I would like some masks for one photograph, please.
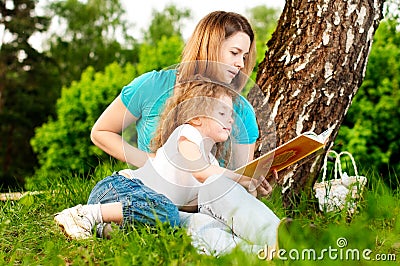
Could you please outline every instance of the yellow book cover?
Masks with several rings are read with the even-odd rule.
[[[333,127],[318,135],[312,132],[306,132],[296,137],[282,145],[259,157],[245,165],[235,170],[235,173],[255,178],[262,176],[268,177],[274,169],[278,172],[306,157],[322,149],[325,145],[333,129]]]

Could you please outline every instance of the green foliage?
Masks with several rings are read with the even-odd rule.
[[[258,68],[259,63],[264,59],[267,48],[266,43],[271,37],[274,30],[275,30],[280,12],[278,9],[272,8],[262,5],[247,10],[249,20],[252,26],[255,33],[257,55],[256,64],[255,68],[253,72],[250,77],[250,81],[247,85],[242,91],[242,95],[246,96],[250,90],[254,85]]]
[[[160,12],[153,10],[152,15],[152,20],[148,30],[143,31],[145,43],[150,43],[152,46],[159,42],[163,37],[170,38],[174,36],[182,38],[182,34],[181,30],[185,20],[191,16],[190,10],[186,9],[179,10],[175,5],[168,5]]]
[[[143,32],[144,36],[144,41],[139,48],[139,64],[137,65],[138,73],[141,74],[149,71],[162,69],[178,63],[182,49],[183,49],[184,43],[181,30],[184,20],[190,17],[190,11],[186,9],[180,11],[173,5],[168,5],[160,12],[153,10],[153,17],[148,30]]]
[[[87,1],[71,0],[64,0],[50,2],[47,7],[49,12],[54,19],[53,22],[66,28],[61,31],[56,31],[52,33],[48,43],[49,46],[48,53],[51,58],[56,61],[61,73],[62,84],[68,86],[74,80],[78,80],[84,69],[91,66],[97,71],[103,71],[106,66],[113,62],[117,62],[122,65],[128,62],[133,63],[137,61],[137,45],[132,37],[128,35],[128,30],[130,26],[127,22],[125,12],[119,0],[91,0]]]
[[[272,8],[262,5],[251,8],[248,10],[250,23],[251,23],[255,33],[256,37],[257,58],[257,62],[260,63],[264,59],[267,48],[267,42],[271,37],[273,32],[274,32],[277,25],[278,19],[281,11],[276,8]]]
[[[36,129],[36,133],[31,143],[39,161],[39,169],[37,169],[33,178],[29,179],[27,186],[33,186],[35,182],[44,184],[45,177],[55,172],[73,171],[75,173],[88,173],[107,158],[103,152],[90,141],[90,129],[103,111],[120,92],[122,87],[127,84],[135,77],[145,72],[166,67],[177,63],[183,46],[183,41],[178,31],[171,36],[164,35],[154,44],[143,43],[140,47],[140,62],[134,67],[128,63],[124,68],[115,63],[107,67],[104,73],[96,71],[93,67],[89,67],[82,75],[81,80],[72,82],[71,87],[63,88],[61,98],[57,101],[56,111],[57,117],[53,119]],[[133,145],[135,140],[134,128],[130,127],[124,134],[124,138],[129,140]]]
[[[33,136],[35,127],[45,122],[48,116],[54,114],[54,105],[59,95],[57,88],[59,86],[57,70],[51,59],[34,49],[29,42],[31,35],[46,31],[49,23],[49,18],[36,15],[35,8],[37,1],[29,0],[13,1],[2,1],[0,5],[0,31],[1,35],[0,40],[0,159],[0,189],[7,189],[14,186],[23,185],[24,177],[31,174],[36,163],[36,159],[28,140]]]
[[[399,178],[392,174],[392,180],[389,177],[389,172],[400,173],[400,128],[397,122],[400,117],[400,63],[398,59],[400,58],[400,38],[399,23],[394,20],[386,20],[381,23],[375,35],[374,43],[370,54],[364,82],[357,93],[349,110],[345,120],[341,127],[336,143],[344,146],[341,148],[350,151],[361,164],[373,166],[381,175],[385,177],[387,183],[398,183],[393,178]]]
[[[175,64],[179,62],[179,58],[184,44],[182,38],[177,36],[173,36],[169,37],[164,36],[154,44],[156,45],[147,44],[145,43],[140,46],[139,61],[140,62],[137,67],[139,74],[154,70],[158,70]]]
[[[26,196],[18,201],[8,201],[0,202],[0,259],[2,265],[176,265],[314,265],[318,264],[329,265],[376,265],[376,260],[369,261],[362,258],[358,260],[345,260],[346,251],[356,249],[360,252],[366,249],[371,249],[370,258],[374,259],[377,254],[396,256],[396,261],[386,261],[384,265],[398,265],[400,250],[399,236],[400,232],[400,190],[394,191],[387,188],[378,175],[371,174],[369,180],[371,188],[365,194],[358,213],[350,219],[344,212],[323,214],[310,207],[311,202],[306,202],[296,210],[297,215],[291,223],[285,223],[279,229],[280,248],[286,250],[286,261],[277,259],[268,262],[260,260],[256,254],[249,254],[236,250],[229,254],[217,258],[197,254],[196,250],[191,246],[190,239],[183,228],[173,229],[161,224],[153,227],[137,225],[120,230],[115,226],[110,240],[94,238],[79,241],[66,239],[53,220],[53,214],[71,206],[85,203],[93,186],[119,166],[108,164],[97,168],[93,175],[49,178],[47,190],[38,195]],[[318,260],[296,258],[296,254],[292,249],[299,251],[315,249],[320,256],[323,249],[337,249],[330,254],[339,256],[335,259],[330,259],[329,252],[325,252],[323,258]],[[280,217],[284,217],[285,210],[281,206],[281,192],[275,188],[274,195],[264,200]],[[340,238],[347,240],[347,245],[340,250],[337,243]]]
[[[36,133],[31,142],[33,149],[37,153],[40,167],[32,181],[37,182],[43,177],[62,170],[71,170],[74,172],[85,173],[105,159],[104,153],[91,143],[90,136],[90,132],[91,128],[99,116],[110,103],[120,92],[121,88],[129,82],[135,75],[135,70],[133,66],[129,64],[122,68],[118,64],[114,63],[107,67],[104,72],[95,73],[94,69],[90,67],[82,74],[81,80],[77,82],[73,82],[69,88],[63,88],[61,98],[57,101],[56,111],[57,117],[44,124],[40,127],[36,129]]]

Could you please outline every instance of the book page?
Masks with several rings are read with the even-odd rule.
[[[335,126],[331,126],[331,127],[319,134],[319,135],[311,131],[308,131],[301,134],[302,135],[306,135],[310,137],[311,138],[313,138],[318,141],[322,143],[326,143],[329,137],[334,129]]]

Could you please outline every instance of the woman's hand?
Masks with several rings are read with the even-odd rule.
[[[278,174],[276,170],[273,170],[272,177],[272,178],[268,179],[271,181],[268,181],[266,177],[262,176],[259,178],[257,188],[257,197],[259,198],[267,196],[271,194],[273,190],[273,185],[277,182],[278,178]]]
[[[265,197],[271,194],[273,189],[273,188],[266,178],[263,176],[262,176],[259,178],[261,179],[256,182],[258,183],[257,190],[257,198],[260,198]]]
[[[258,192],[257,190],[258,182],[256,179],[245,176],[241,176],[239,180],[237,180],[238,183],[246,189],[249,193],[255,197],[257,197]]]

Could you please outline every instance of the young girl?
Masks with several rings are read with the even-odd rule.
[[[234,92],[225,86],[207,81],[200,78],[193,81],[185,83],[176,88],[175,93],[168,101],[152,143],[153,148],[157,150],[155,157],[148,160],[143,167],[134,170],[126,169],[112,175],[99,182],[93,189],[89,197],[89,201],[100,202],[100,204],[79,205],[65,210],[55,215],[54,219],[68,237],[75,239],[79,239],[91,237],[93,227],[97,224],[114,222],[121,225],[137,222],[153,223],[158,219],[163,222],[169,222],[173,225],[178,225],[179,221],[178,209],[183,210],[197,210],[199,189],[207,189],[203,183],[212,176],[218,177],[223,176],[231,179],[248,189],[256,189],[253,179],[236,174],[231,171],[219,166],[217,159],[212,153],[213,149],[217,157],[224,156],[225,160],[229,159],[229,142],[222,145],[230,136],[233,124],[233,105],[232,100],[235,96]],[[127,193],[116,198],[110,191],[114,189],[109,180],[113,179],[113,185],[127,187]],[[129,188],[134,188],[136,196],[132,197],[129,192]],[[133,203],[131,199],[139,199]],[[118,209],[123,211],[118,213]]]

